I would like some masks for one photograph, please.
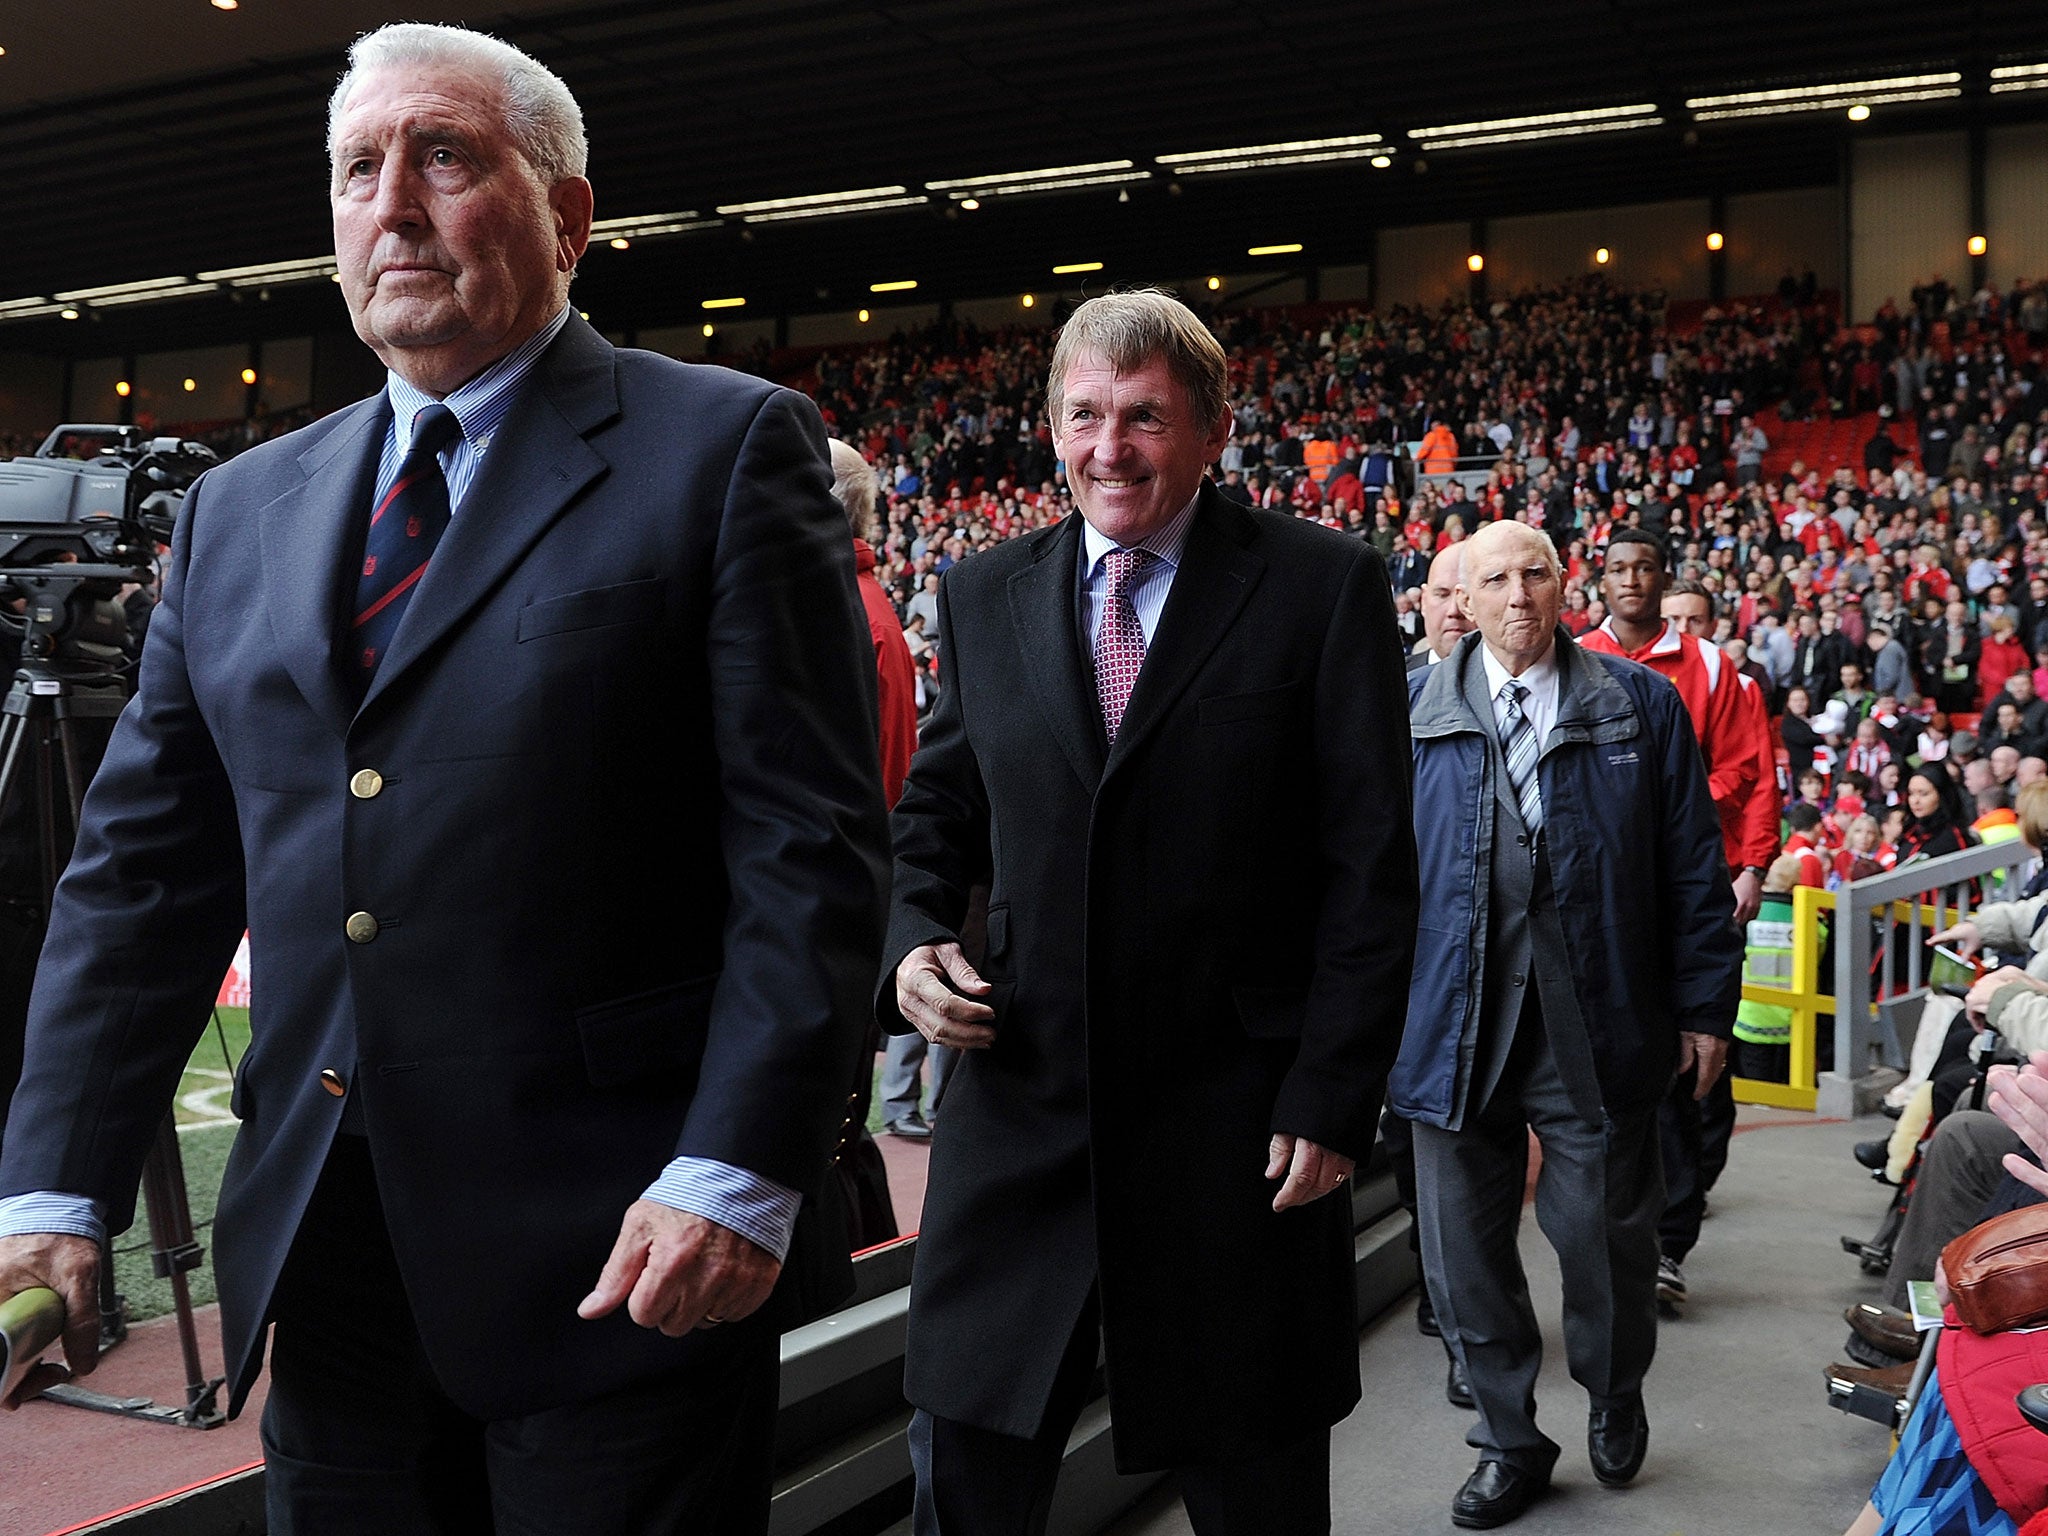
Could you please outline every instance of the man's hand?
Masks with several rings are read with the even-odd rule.
[[[2048,1163],[2048,1052],[2036,1052],[2027,1064],[2017,1069],[2003,1064],[1989,1068],[1986,1107],[2014,1132],[2037,1157]],[[2048,1194],[2048,1172],[2017,1154],[2007,1154],[2003,1160],[2004,1169],[2021,1183],[2042,1194]]]
[[[32,1369],[12,1398],[0,1402],[0,1409],[11,1411],[43,1390],[74,1376],[88,1375],[96,1368],[100,1326],[98,1289],[99,1247],[87,1238],[65,1234],[27,1234],[0,1239],[0,1299],[42,1286],[55,1291],[64,1303],[65,1323],[62,1345],[66,1367],[45,1362]]]
[[[1746,925],[1760,910],[1762,888],[1760,879],[1752,870],[1744,869],[1732,881],[1735,900],[1734,922],[1739,926]]]
[[[1703,1100],[1721,1076],[1726,1064],[1729,1042],[1721,1037],[1695,1032],[1681,1032],[1679,1038],[1680,1051],[1677,1071],[1680,1075],[1696,1066],[1697,1074],[1693,1097],[1697,1100]]]
[[[1265,1176],[1269,1181],[1287,1175],[1273,1203],[1276,1212],[1311,1203],[1339,1187],[1354,1171],[1352,1159],[1324,1148],[1308,1139],[1277,1132],[1271,1139]]]
[[[594,1289],[577,1307],[579,1317],[600,1319],[625,1302],[633,1322],[677,1338],[693,1329],[741,1320],[767,1301],[783,1266],[767,1252],[734,1231],[695,1214],[643,1199],[628,1207],[620,1235]]]
[[[1965,957],[1974,954],[1982,945],[1981,927],[1973,920],[1966,920],[1951,927],[1931,935],[1928,942],[1935,945],[1950,945]]]
[[[2047,990],[2021,968],[2006,966],[1982,976],[1972,985],[1964,1001],[1967,1012],[1981,1017],[1987,1014],[1991,1002],[1998,992],[2007,986],[2016,983],[2023,983],[2036,990]]]
[[[972,999],[986,995],[992,990],[965,958],[958,943],[950,942],[935,946],[920,946],[906,955],[895,972],[898,1010],[931,1043],[961,1049],[982,1049],[995,1041],[994,1009]]]

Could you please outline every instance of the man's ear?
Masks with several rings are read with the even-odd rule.
[[[558,271],[573,272],[588,245],[594,212],[594,194],[589,180],[579,176],[562,178],[549,188],[548,198],[555,225]]]

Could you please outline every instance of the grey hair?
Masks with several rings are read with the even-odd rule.
[[[875,471],[858,451],[842,440],[832,439],[829,444],[833,475],[831,493],[845,512],[855,537],[865,538],[874,513],[878,492],[878,481]]]
[[[1062,415],[1065,376],[1078,356],[1099,355],[1119,375],[1133,372],[1155,358],[1163,358],[1205,430],[1229,410],[1227,359],[1217,339],[1183,303],[1159,288],[1142,288],[1105,294],[1082,302],[1060,331],[1049,366],[1047,389],[1049,413],[1056,423]]]
[[[523,51],[495,37],[464,28],[422,23],[401,23],[384,26],[357,39],[349,51],[349,64],[329,101],[328,148],[331,160],[338,150],[336,129],[351,93],[364,76],[387,69],[455,68],[477,73],[498,83],[505,125],[526,159],[550,184],[586,174],[588,151],[581,109],[562,79]]]

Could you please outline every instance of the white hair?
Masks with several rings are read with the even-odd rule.
[[[451,68],[477,73],[498,83],[505,126],[527,160],[550,183],[586,174],[587,146],[581,108],[560,78],[520,49],[489,35],[464,28],[422,23],[397,23],[363,35],[349,49],[349,65],[328,103],[328,147],[331,160],[337,150],[336,129],[353,89],[364,76],[384,70]]]
[[[828,442],[834,479],[830,491],[845,512],[856,537],[864,538],[873,517],[878,491],[877,474],[861,454],[849,444],[839,439],[833,439]]]

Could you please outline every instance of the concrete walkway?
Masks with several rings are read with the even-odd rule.
[[[1837,1246],[1838,1233],[1870,1234],[1882,1215],[1887,1195],[1848,1156],[1852,1142],[1889,1131],[1890,1121],[1821,1124],[1809,1117],[1745,1109],[1728,1170],[1716,1190],[1700,1246],[1684,1267],[1692,1299],[1684,1320],[1666,1324],[1646,1391],[1652,1426],[1650,1458],[1633,1489],[1612,1493],[1594,1482],[1584,1452],[1585,1397],[1566,1372],[1561,1344],[1558,1268],[1532,1217],[1524,1222],[1522,1248],[1547,1345],[1538,1399],[1547,1431],[1564,1447],[1552,1495],[1511,1527],[1520,1536],[1746,1536],[1841,1532],[1858,1512],[1889,1453],[1883,1429],[1826,1407],[1821,1368],[1840,1356],[1842,1308],[1879,1290]],[[1334,1529],[1366,1536],[1450,1531],[1449,1501],[1476,1459],[1462,1439],[1470,1417],[1445,1403],[1443,1350],[1413,1327],[1412,1305],[1388,1312],[1361,1337],[1365,1401],[1334,1434]],[[1115,1536],[1181,1536],[1190,1529],[1175,1495],[1162,1489],[1111,1529]]]

